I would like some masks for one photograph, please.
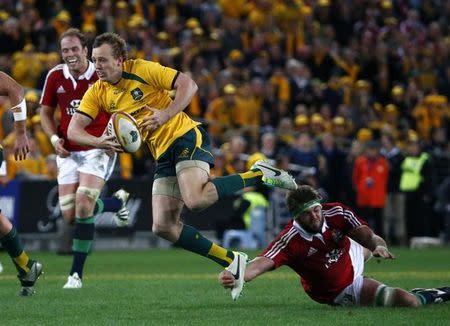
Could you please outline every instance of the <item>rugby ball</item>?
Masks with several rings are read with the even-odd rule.
[[[115,137],[115,141],[122,147],[125,152],[134,153],[140,148],[141,144],[141,137],[136,120],[129,114],[124,112],[114,112],[111,116],[107,126],[107,135]]]

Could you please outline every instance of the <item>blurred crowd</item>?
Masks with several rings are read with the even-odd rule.
[[[6,181],[16,177],[55,178],[57,172],[52,146],[40,126],[39,99],[47,71],[60,62],[57,37],[69,27],[79,27],[91,40],[101,33],[114,30],[128,41],[130,57],[156,61],[190,74],[200,88],[186,112],[206,124],[212,140],[217,162],[212,174],[218,176],[244,171],[257,158],[266,157],[292,172],[300,181],[320,188],[326,200],[343,202],[356,207],[359,213],[368,220],[378,233],[397,243],[403,243],[413,236],[442,234],[448,212],[450,165],[449,127],[450,113],[450,0],[206,0],[137,0],[123,1],[97,0],[46,1],[32,0],[0,1],[0,69],[8,73],[28,90],[26,95],[32,149],[28,160],[19,163],[10,159]],[[117,175],[125,179],[150,174],[153,162],[144,147],[135,155],[121,154]],[[12,121],[6,99],[0,99],[0,136],[6,149],[13,144]]]

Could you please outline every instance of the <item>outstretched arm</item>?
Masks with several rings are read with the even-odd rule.
[[[372,251],[373,256],[377,257],[381,257],[387,259],[391,259],[395,258],[389,251],[386,243],[384,239],[374,233],[367,225],[362,225],[350,231],[348,236],[360,244],[364,247]]]
[[[264,257],[258,257],[249,262],[245,271],[245,275],[244,279],[247,283],[262,274],[275,268],[275,264],[271,259]],[[227,270],[223,270],[219,275],[219,282],[223,287],[228,288],[233,288],[235,284],[235,280],[232,274]]]

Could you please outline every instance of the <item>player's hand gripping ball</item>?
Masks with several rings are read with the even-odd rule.
[[[107,126],[107,135],[115,137],[115,141],[122,147],[125,152],[134,153],[140,148],[142,140],[141,137],[136,120],[129,114],[124,112],[114,112],[111,116]]]

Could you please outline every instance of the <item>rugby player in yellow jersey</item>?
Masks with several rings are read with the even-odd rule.
[[[21,283],[22,288],[19,294],[23,296],[28,296],[34,294],[33,286],[42,272],[42,264],[29,258],[27,254],[23,249],[19,239],[17,231],[6,216],[0,212],[0,243],[12,259],[15,266],[18,272],[18,278]],[[14,118],[14,128],[15,136],[14,155],[16,160],[24,160],[29,150],[28,139],[26,133],[26,105],[24,97],[24,90],[15,80],[3,72],[0,72],[0,96],[9,96],[9,100],[12,106],[11,108]],[[3,160],[3,149],[0,144],[0,173],[6,171]]]
[[[237,280],[236,285],[232,290],[232,298],[237,299],[242,289],[247,255],[231,251],[212,243],[191,226],[185,225],[180,221],[180,213],[184,203],[190,210],[196,211],[201,210],[213,204],[220,198],[231,195],[242,188],[263,182],[288,189],[296,189],[297,185],[291,176],[286,172],[275,168],[264,162],[257,162],[250,172],[212,179],[210,179],[210,167],[213,163],[208,136],[199,123],[193,120],[183,111],[188,105],[197,90],[197,84],[185,74],[153,62],[138,59],[134,60],[127,60],[126,42],[115,33],[106,33],[96,37],[93,46],[92,57],[99,79],[85,94],[76,113],[71,120],[68,131],[68,138],[78,144],[118,151],[122,150],[110,137],[104,134],[100,137],[94,137],[87,133],[84,129],[101,110],[109,112],[123,111],[132,115],[138,122],[142,136],[155,159],[157,163],[152,191],[152,202],[153,232],[178,246],[211,259],[230,270]],[[172,88],[176,90],[174,101],[170,98],[169,92]]]

